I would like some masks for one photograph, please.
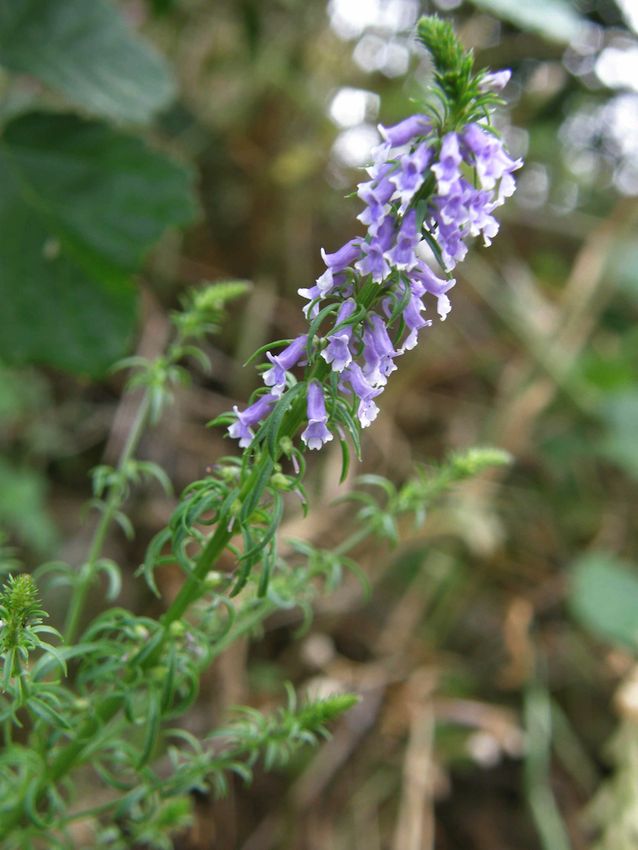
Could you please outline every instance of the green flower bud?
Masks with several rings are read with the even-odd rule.
[[[288,476],[280,472],[277,472],[270,477],[270,483],[273,488],[280,491],[287,492],[291,490],[294,485],[294,481]]]
[[[210,589],[214,589],[218,587],[223,583],[225,578],[224,574],[218,571],[209,571],[204,580],[206,587]]]
[[[186,626],[181,620],[177,620],[170,623],[168,631],[170,636],[176,638],[181,638],[185,634],[186,630]]]

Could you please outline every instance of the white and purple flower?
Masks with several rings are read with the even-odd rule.
[[[328,419],[323,391],[320,383],[316,380],[310,382],[307,395],[307,413],[308,425],[301,435],[301,439],[309,449],[321,449],[324,444],[332,440],[333,436],[326,424]]]
[[[328,345],[321,353],[322,358],[329,363],[334,371],[341,372],[352,362],[352,354],[350,346],[353,330],[351,326],[347,325],[342,328],[338,327],[347,321],[355,310],[356,304],[353,299],[347,299],[341,306],[336,319],[335,326],[339,330],[330,334]]]
[[[228,428],[228,434],[232,437],[239,440],[239,446],[244,448],[250,445],[255,435],[254,428],[265,419],[270,412],[277,399],[271,392],[260,396],[258,400],[241,412],[237,406],[233,406],[233,411],[237,418]]]
[[[279,398],[283,393],[286,387],[286,373],[300,362],[307,346],[307,334],[302,334],[295,339],[278,355],[274,355],[269,352],[266,353],[268,360],[273,364],[271,368],[264,373],[263,378],[265,385],[271,388],[272,395]]]

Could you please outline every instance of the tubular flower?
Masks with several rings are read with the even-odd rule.
[[[278,398],[271,393],[258,397],[260,398],[241,413],[235,405],[232,409],[236,416],[236,421],[229,426],[228,432],[231,437],[239,439],[239,443],[240,447],[247,447],[252,441],[255,435],[253,428],[266,418]]]
[[[294,340],[278,355],[272,355],[269,351],[266,355],[269,361],[273,364],[271,368],[264,373],[263,378],[265,385],[271,388],[272,395],[279,398],[284,392],[286,385],[286,373],[291,369],[298,364],[304,354],[307,342],[307,335],[303,334]]]
[[[328,429],[326,425],[328,419],[323,391],[321,384],[317,381],[312,381],[309,386],[307,396],[307,412],[308,424],[301,436],[302,441],[311,449],[319,449],[327,442],[333,439],[333,435]]]

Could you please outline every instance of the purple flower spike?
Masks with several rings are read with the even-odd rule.
[[[458,137],[456,133],[450,132],[443,137],[439,159],[438,163],[432,166],[432,170],[437,178],[437,184],[438,190],[441,195],[447,195],[460,176],[459,166],[460,166],[462,159],[460,151]]]
[[[237,405],[233,406],[233,411],[238,419],[228,427],[228,432],[230,436],[239,440],[239,446],[242,448],[249,446],[255,435],[253,430],[254,426],[258,424],[265,418],[278,398],[273,393],[269,393],[263,395],[255,402],[243,411],[239,411]]]
[[[332,369],[337,372],[342,372],[352,361],[352,354],[349,347],[352,335],[352,328],[348,326],[341,329],[339,333],[332,334],[329,338],[329,343],[325,350],[321,352],[321,356],[328,363],[332,365]],[[352,314],[356,305],[353,299],[348,299],[342,304],[336,319],[335,325],[338,326],[347,320]]]
[[[384,127],[380,124],[378,128],[384,140],[393,147],[398,147],[407,143],[417,136],[427,134],[431,128],[430,120],[425,115],[417,114],[389,127]]]
[[[273,396],[280,397],[284,391],[286,386],[286,372],[296,366],[305,352],[307,341],[307,335],[305,334],[298,337],[277,355],[267,352],[266,356],[273,365],[271,369],[267,370],[263,375],[263,379],[266,386],[271,387],[271,392]]]
[[[318,381],[312,381],[309,386],[307,397],[307,411],[308,425],[301,436],[302,441],[307,445],[310,450],[319,449],[327,442],[333,439],[333,436],[326,426],[327,416],[323,391]]]

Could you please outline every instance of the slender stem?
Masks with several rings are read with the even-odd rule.
[[[80,576],[74,587],[69,604],[64,633],[64,640],[66,644],[72,643],[77,633],[86,596],[95,578],[96,566],[102,551],[109,529],[123,501],[124,490],[121,480],[111,486],[104,510],[102,512],[94,532],[87,559]],[[151,390],[146,390],[136,413],[135,418],[117,464],[117,472],[121,474],[135,452],[148,421],[151,399]]]
[[[221,517],[216,530],[205,546],[196,562],[195,568],[181,588],[178,594],[161,619],[162,624],[165,628],[183,615],[192,602],[202,594],[202,583],[210,569],[216,562],[225,549],[233,534],[224,522]]]
[[[74,821],[97,817],[109,811],[121,801],[116,796],[115,798],[105,803],[86,809],[75,812],[65,817],[62,823],[64,825],[68,824]]]
[[[225,550],[233,534],[230,514],[224,513],[218,517],[217,527],[199,555],[194,567],[175,599],[161,618],[163,629],[162,637],[151,652],[144,648],[129,663],[129,675],[124,680],[132,682],[140,669],[148,670],[157,662],[168,635],[170,624],[181,618],[193,602],[202,595],[205,577]],[[104,698],[96,705],[93,715],[83,724],[75,739],[64,747],[51,762],[40,787],[39,797],[46,786],[58,781],[81,761],[85,750],[98,730],[113,719],[123,707],[124,698],[121,692]],[[122,492],[116,485],[109,495],[105,510],[96,528],[84,574],[74,590],[65,631],[67,642],[75,635],[86,595],[95,575],[95,566],[101,552],[110,525],[121,503]],[[146,423],[150,405],[150,393],[146,392],[138,410],[135,421],[124,448],[117,467],[120,472],[135,452]],[[267,464],[272,465],[273,459],[264,453],[242,485],[238,500],[241,505],[254,491]],[[297,404],[291,407],[280,435],[294,437],[303,419],[303,405]],[[344,554],[368,535],[369,530],[361,530],[343,543],[339,549],[339,554]],[[5,821],[0,837],[8,834],[24,813],[18,809]],[[370,286],[361,293],[361,302],[368,308],[378,295],[377,287]],[[330,367],[320,360],[311,370],[310,376],[322,381]],[[253,618],[249,618],[242,633],[264,617],[264,611],[258,611]]]
[[[345,555],[374,532],[370,526],[364,526],[351,534],[340,544],[333,549],[333,554],[339,556]]]

